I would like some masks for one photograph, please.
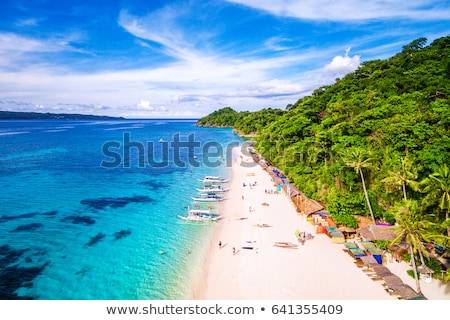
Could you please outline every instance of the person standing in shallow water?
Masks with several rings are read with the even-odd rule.
[[[223,247],[222,246],[222,242],[220,240],[219,242],[219,248]]]

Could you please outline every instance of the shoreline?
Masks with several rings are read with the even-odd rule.
[[[227,185],[230,190],[226,193],[226,199],[219,204],[219,211],[221,215],[221,219],[213,226],[212,236],[210,238],[204,261],[201,262],[201,267],[200,272],[195,280],[196,285],[194,286],[193,299],[196,300],[203,300],[207,299],[205,293],[208,287],[208,283],[205,279],[211,279],[211,272],[210,272],[216,263],[216,259],[212,254],[218,246],[219,241],[222,241],[223,230],[224,226],[223,221],[230,220],[232,210],[230,210],[230,202],[236,202],[238,189],[236,187],[235,189],[237,174],[235,167],[237,163],[237,159],[238,155],[237,152],[239,148],[235,147],[232,152],[232,168],[227,168],[229,181]],[[228,244],[223,241],[222,249],[225,250]],[[218,275],[215,273],[214,278]],[[233,285],[237,285],[234,282]]]
[[[354,260],[345,252],[342,244],[333,243],[329,237],[324,234],[315,234],[315,227],[296,211],[294,204],[283,192],[277,194],[276,187],[269,174],[258,164],[235,148],[232,168],[228,168],[230,179],[228,186],[227,199],[220,204],[221,218],[214,227],[205,258],[195,283],[193,300],[299,300],[398,300],[396,296],[390,294],[382,287],[382,282],[373,280],[354,264]],[[438,282],[434,281],[433,289],[430,285],[422,285],[422,293],[432,299],[450,299],[450,293],[444,288],[436,289]],[[287,242],[298,243],[295,235],[298,231],[312,234],[313,238],[295,248],[282,248],[273,246],[275,242]],[[406,274],[405,264],[394,263],[391,267],[396,272]],[[413,289],[414,279],[410,280]],[[256,185],[248,186],[255,181]],[[426,294],[432,290],[433,294]],[[233,246],[236,251],[233,255]],[[218,241],[222,243],[221,249]]]

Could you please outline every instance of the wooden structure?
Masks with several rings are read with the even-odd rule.
[[[299,213],[308,215],[319,211],[325,208],[323,205],[316,201],[307,197],[292,184],[286,184],[283,188],[288,196],[290,197],[296,208]]]
[[[360,228],[356,230],[363,239],[368,241],[383,240],[391,241],[395,239],[397,235],[397,233],[394,226],[374,225],[372,224],[364,228]]]
[[[369,271],[368,274],[373,280],[380,280],[384,281],[383,285],[386,292],[393,296],[397,296],[398,299],[409,300],[426,299],[421,295],[420,295],[408,285],[404,283],[399,277],[391,272],[387,267],[380,264],[378,262],[372,255],[360,256],[360,261],[361,261],[365,270]]]
[[[247,150],[251,155],[254,161],[259,164],[262,168],[268,172],[275,184],[283,189],[288,197],[289,197],[295,206],[298,213],[304,214],[308,215],[324,209],[324,206],[318,202],[305,196],[305,194],[298,190],[294,184],[288,182],[282,171],[270,165],[260,154],[255,151],[253,147],[255,143],[250,143]]]

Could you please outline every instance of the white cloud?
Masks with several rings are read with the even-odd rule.
[[[38,26],[38,19],[30,18],[31,19],[26,19],[20,20],[16,22],[16,26],[21,27],[33,27]]]
[[[265,42],[265,45],[266,49],[276,51],[280,51],[292,49],[293,45],[292,40],[288,38],[284,37],[272,37]]]
[[[282,107],[291,103],[320,85],[332,83],[336,76],[341,76],[356,69],[360,62],[360,55],[350,56],[348,49],[345,55],[336,55],[336,47],[302,49],[303,44],[295,38],[289,39],[289,33],[273,36],[255,46],[253,52],[231,51],[232,42],[227,50],[214,47],[214,41],[205,41],[215,36],[213,30],[202,30],[196,33],[182,22],[189,8],[168,6],[141,17],[122,10],[117,23],[134,38],[142,50],[160,51],[169,58],[161,59],[158,65],[137,69],[80,73],[63,64],[57,64],[50,60],[39,63],[20,64],[19,57],[48,52],[73,51],[70,42],[83,38],[76,34],[40,40],[8,33],[0,33],[0,64],[4,69],[21,71],[0,71],[0,101],[26,101],[34,107],[40,103],[48,113],[55,108],[70,112],[105,114],[130,117],[191,117],[202,116],[221,106],[231,106],[237,109],[257,110],[266,107]],[[335,20],[360,13],[372,6],[384,10],[364,14],[381,15],[389,8],[393,8],[395,1],[378,1],[358,3],[358,10],[349,8],[349,4],[356,5],[358,1],[350,0],[346,2],[318,0],[313,2],[295,1],[235,0],[234,2],[256,7],[278,14],[311,19],[322,19],[328,15]],[[374,39],[351,39],[352,45],[360,50]],[[12,103],[16,109],[31,107]],[[370,53],[378,49],[371,46]],[[410,4],[403,9],[409,10]]]
[[[325,71],[331,75],[336,76],[343,76],[346,74],[355,70],[359,67],[360,63],[360,56],[356,55],[350,58],[349,54],[350,48],[348,48],[344,56],[339,55],[334,57],[330,63],[325,66]]]
[[[177,14],[173,10],[165,9],[142,18],[133,16],[125,12],[120,13],[119,23],[126,30],[138,38],[138,42],[143,40],[156,42],[163,46],[164,52],[171,57],[170,62],[153,67],[132,70],[110,71],[83,74],[74,72],[66,66],[49,63],[45,65],[32,64],[14,72],[0,71],[2,86],[0,90],[0,101],[20,99],[45,106],[43,110],[50,112],[56,107],[72,112],[103,114],[131,117],[157,117],[202,116],[221,106],[233,106],[256,110],[266,106],[281,107],[294,102],[306,91],[319,84],[315,79],[304,79],[305,72],[298,73],[291,71],[301,64],[317,58],[317,52],[311,49],[300,53],[294,50],[283,51],[285,45],[291,45],[290,40],[286,38],[274,38],[267,40],[268,50],[281,49],[282,53],[275,57],[265,58],[251,56],[247,59],[235,57],[199,49],[194,46],[200,36],[187,33],[177,23]],[[8,40],[10,44],[0,49],[0,57],[8,56],[5,47],[12,52],[39,52],[43,50],[69,50],[65,44],[48,45],[47,41],[40,41],[11,34],[0,34],[0,39]],[[322,58],[334,49],[321,52]],[[110,106],[109,110],[94,106]]]
[[[266,97],[287,96],[291,96],[295,95],[299,96],[305,89],[305,87],[299,83],[294,83],[289,80],[285,80],[274,79],[254,85],[250,85],[237,89],[237,95],[243,97]]]
[[[360,21],[370,19],[380,19],[396,17],[405,17],[420,20],[428,20],[439,19],[448,20],[450,16],[450,12],[449,5],[447,0],[443,1],[423,0],[411,0],[407,1],[389,0],[302,0],[227,0],[227,1],[240,4],[269,12],[275,15],[292,17],[309,20],[350,21]]]
[[[139,103],[137,105],[140,109],[149,110],[153,110],[154,108],[150,105],[150,101],[141,99]]]
[[[312,76],[306,76],[305,72],[300,73],[279,71],[276,72],[289,77],[281,79],[273,75],[274,70],[287,70],[314,57],[314,51],[301,54],[289,52],[276,58],[251,58],[247,60],[230,57],[202,56],[169,63],[152,68],[82,74],[61,70],[61,66],[33,66],[20,71],[12,72],[0,71],[2,86],[0,90],[0,101],[20,99],[45,105],[44,111],[51,112],[53,107],[58,106],[68,112],[103,114],[130,117],[192,117],[203,116],[222,106],[231,106],[248,110],[257,110],[263,107],[283,107],[290,103],[294,103],[305,92],[321,84],[318,74],[323,73],[323,68],[317,69]],[[109,109],[94,108],[95,105],[109,106]],[[326,57],[328,52],[321,52]]]
[[[83,49],[76,48],[71,45],[72,42],[82,41],[83,35],[78,33],[72,33],[64,35],[56,35],[43,40],[19,35],[14,33],[0,33],[0,66],[7,68],[13,68],[22,69],[31,64],[37,65],[38,63],[45,64],[50,64],[53,62],[44,60],[40,61],[34,58],[40,54],[52,53],[77,52],[85,54],[91,54]]]
[[[72,47],[69,43],[80,40],[83,36],[77,33],[73,33],[65,35],[59,35],[42,40],[38,40],[30,37],[21,36],[14,33],[0,33],[0,43],[2,44],[0,47],[0,55],[4,55],[9,53],[16,54],[31,52],[31,53],[42,52],[74,51],[81,51]]]
[[[0,48],[0,52],[2,55],[8,53],[33,52],[48,52],[56,50],[55,45],[50,42],[46,42],[40,41],[30,38],[20,36],[13,33],[0,33],[0,43],[2,43]]]
[[[197,59],[199,54],[193,46],[196,42],[196,38],[200,37],[199,33],[193,34],[189,33],[178,24],[178,19],[182,16],[185,10],[179,7],[175,8],[171,6],[166,6],[159,10],[152,12],[146,16],[142,17],[133,16],[126,11],[121,11],[119,17],[118,24],[128,32],[138,38],[158,43],[164,46],[164,50],[167,55],[182,60],[190,60]]]

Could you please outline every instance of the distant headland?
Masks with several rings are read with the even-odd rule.
[[[121,117],[99,116],[95,115],[75,114],[69,114],[63,113],[59,114],[51,113],[24,112],[0,111],[0,120],[125,120],[125,118]]]

